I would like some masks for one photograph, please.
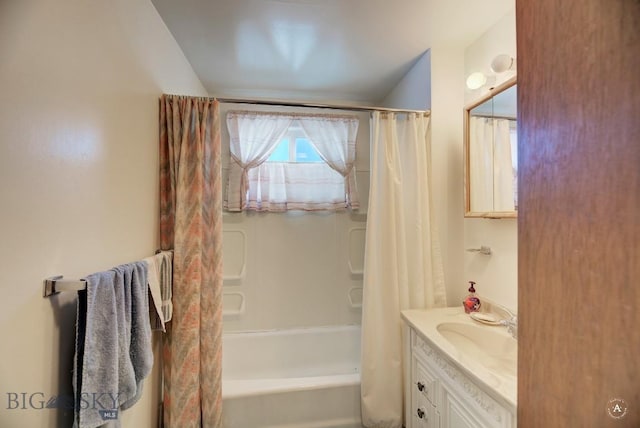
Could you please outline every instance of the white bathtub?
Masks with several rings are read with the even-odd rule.
[[[360,428],[360,326],[327,327],[257,332],[225,333],[223,337],[223,415],[225,428]]]

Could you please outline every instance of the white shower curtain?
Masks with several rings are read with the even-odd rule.
[[[430,180],[430,120],[427,115],[411,114],[398,116],[394,114],[374,112],[372,116],[371,134],[372,144],[370,193],[366,236],[362,323],[362,367],[361,400],[363,423],[366,427],[387,428],[400,428],[403,422],[403,372],[401,310],[447,306],[441,258],[434,222]]]
[[[472,191],[470,195],[471,210],[478,212],[501,211],[511,211],[515,210],[514,191],[514,173],[512,161],[512,146],[510,128],[510,120],[481,117],[473,116],[470,121],[469,131],[471,138],[469,150],[470,158],[470,178]]]
[[[470,134],[469,156],[470,166],[470,184],[469,188],[472,189],[470,196],[470,205],[471,211],[478,212],[487,212],[494,211],[494,177],[493,173],[494,169],[493,143],[494,137],[494,131],[493,120],[488,118],[472,116],[470,120],[469,130]]]
[[[494,147],[494,211],[513,211],[515,208],[514,193],[514,175],[512,159],[512,148],[510,128],[510,121],[506,119],[494,119],[495,136]]]

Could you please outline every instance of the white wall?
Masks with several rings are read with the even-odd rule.
[[[224,213],[223,221],[224,237],[224,273],[226,277],[242,274],[240,279],[225,280],[224,331],[261,330],[351,324],[360,324],[361,310],[350,306],[347,293],[354,287],[362,287],[362,274],[352,274],[349,268],[350,259],[354,271],[361,270],[364,252],[364,235],[369,183],[369,113],[343,111],[347,114],[357,114],[360,120],[356,145],[356,168],[361,207],[360,214],[347,212],[287,213]],[[226,112],[230,110],[297,111],[311,111],[307,109],[277,108],[269,106],[255,106],[232,104],[221,104],[223,165],[227,165],[229,157],[229,137],[226,125]],[[228,312],[239,308],[240,298],[228,293],[243,293],[245,300],[245,314],[232,315]],[[361,301],[361,289],[352,290],[353,301]],[[223,174],[226,183],[226,169]],[[243,258],[245,269],[242,273]]]
[[[431,47],[431,69],[432,85],[431,108],[433,182],[434,203],[436,208],[436,217],[442,249],[448,306],[460,306],[464,295],[466,279],[461,268],[463,261],[463,166],[462,137],[463,131],[462,108],[464,101],[464,90],[460,83],[463,79],[464,48],[460,44],[443,42]]]
[[[409,71],[387,95],[380,105],[390,108],[408,109],[417,110],[429,110],[431,107],[431,54],[429,50],[421,55]]]
[[[0,427],[71,427],[70,411],[29,408],[28,395],[36,392],[34,406],[54,395],[71,394],[71,376],[75,329],[75,298],[72,292],[42,299],[42,278],[58,274],[76,278],[150,255],[157,246],[158,180],[158,97],[162,92],[203,95],[207,94],[149,0],[79,1],[30,0],[0,2],[0,79],[3,99],[0,105],[0,196],[2,211],[0,225],[0,329],[2,336],[2,360],[0,367]],[[156,425],[158,375],[157,364],[140,403],[123,414],[123,427],[148,427]],[[7,409],[10,392],[27,392],[26,409]]]
[[[492,256],[485,256],[478,253],[464,253],[464,274],[466,280],[473,280],[477,282],[476,289],[478,294],[513,310],[517,310],[517,219],[503,219],[495,220],[489,219],[469,218],[464,220],[464,248],[477,248],[483,245],[491,247],[493,251]],[[491,61],[497,54],[509,54],[516,59],[516,41],[515,8],[500,19],[479,38],[466,48],[464,65],[465,77],[477,70],[489,74]],[[467,89],[465,93],[465,105],[483,95],[486,90],[478,90],[472,91]],[[514,75],[511,71],[496,76],[496,86]]]

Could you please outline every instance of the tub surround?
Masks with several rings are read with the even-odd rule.
[[[409,381],[405,388],[408,407],[406,411],[408,427],[439,426],[455,426],[458,415],[478,420],[479,426],[515,427],[515,420],[517,401],[517,371],[516,342],[503,326],[487,326],[472,320],[461,306],[426,310],[408,310],[401,312],[405,325],[405,364]],[[463,344],[465,334],[474,334],[472,346],[487,346],[487,356],[482,356],[483,352],[474,352]],[[492,355],[498,348],[503,349],[506,355]],[[455,336],[462,337],[462,343],[456,343]],[[469,405],[457,406],[458,401]]]

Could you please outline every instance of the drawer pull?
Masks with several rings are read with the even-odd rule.
[[[423,411],[421,408],[418,408],[417,411],[417,416],[421,419],[423,419],[425,415],[424,409]]]
[[[424,391],[425,387],[424,383],[420,382],[417,382],[417,387],[420,392]]]

